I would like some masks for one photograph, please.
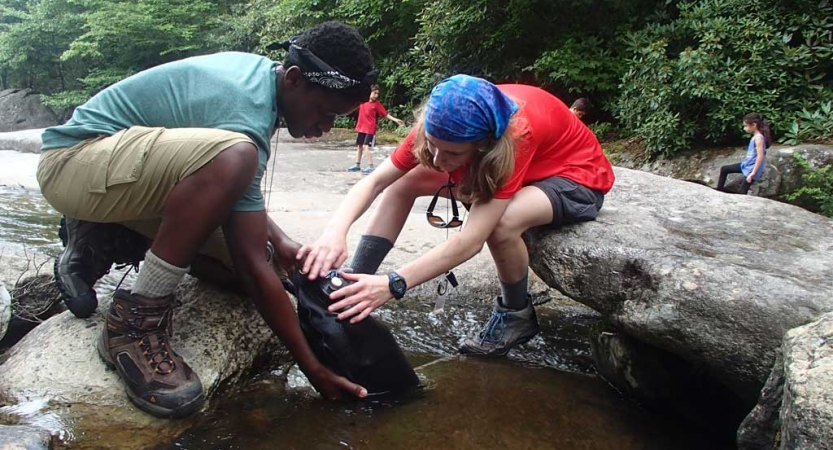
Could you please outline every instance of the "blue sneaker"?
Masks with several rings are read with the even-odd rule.
[[[354,165],[346,169],[349,172],[357,172],[361,170],[361,168],[359,164],[354,164]]]
[[[469,337],[464,341],[459,350],[461,354],[465,354],[485,356],[502,356],[506,354],[514,347],[530,340],[540,331],[534,308],[530,300],[526,307],[520,310],[514,310],[503,307],[500,303],[501,296],[497,296],[495,300],[494,310],[488,322],[478,335]]]
[[[372,165],[367,168],[361,171],[361,172],[363,175],[367,175],[373,172],[374,170],[374,165],[373,167]]]

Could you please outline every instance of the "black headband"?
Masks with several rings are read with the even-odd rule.
[[[290,60],[297,64],[304,76],[310,81],[327,88],[339,90],[349,88],[363,84],[370,86],[376,82],[378,75],[378,70],[372,70],[365,75],[363,80],[357,80],[349,77],[343,74],[316,56],[313,52],[308,49],[298,46],[294,38],[276,45],[278,47],[288,51]]]

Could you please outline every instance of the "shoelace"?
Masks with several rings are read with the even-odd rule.
[[[506,328],[505,319],[507,312],[495,311],[490,318],[489,322],[486,325],[480,335],[480,344],[483,344],[484,342],[497,343],[503,338]],[[499,333],[495,333],[496,330]]]
[[[164,375],[172,373],[176,370],[176,365],[168,350],[166,337],[172,333],[172,308],[166,308],[156,324],[156,327],[141,335],[139,344],[144,356],[151,367],[155,372]],[[161,307],[155,306],[134,306],[130,308],[131,312],[140,316],[145,315],[154,315],[160,312]],[[167,368],[159,368],[163,363],[167,364]],[[156,337],[156,344],[154,347],[152,337]],[[161,359],[157,361],[156,356],[161,356]]]
[[[139,345],[148,363],[155,372],[162,375],[166,375],[175,372],[176,365],[167,349],[167,344],[164,333],[149,333],[142,337]],[[157,348],[155,348],[151,339],[152,335],[156,337]],[[160,360],[156,360],[156,356],[161,356]],[[163,363],[167,366],[162,367]]]

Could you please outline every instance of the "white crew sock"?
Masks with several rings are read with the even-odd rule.
[[[186,273],[189,271],[190,267],[181,268],[168,263],[155,255],[148,249],[144,261],[131,292],[149,298],[157,298],[167,296],[173,293],[175,289]]]

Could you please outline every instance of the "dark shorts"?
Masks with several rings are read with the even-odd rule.
[[[375,143],[375,134],[359,133],[358,132],[356,140],[356,145],[365,145],[373,147]]]
[[[571,180],[555,176],[531,184],[542,190],[550,200],[553,210],[553,220],[550,226],[556,227],[568,224],[594,220],[602,207],[605,196],[599,191],[588,188]]]

